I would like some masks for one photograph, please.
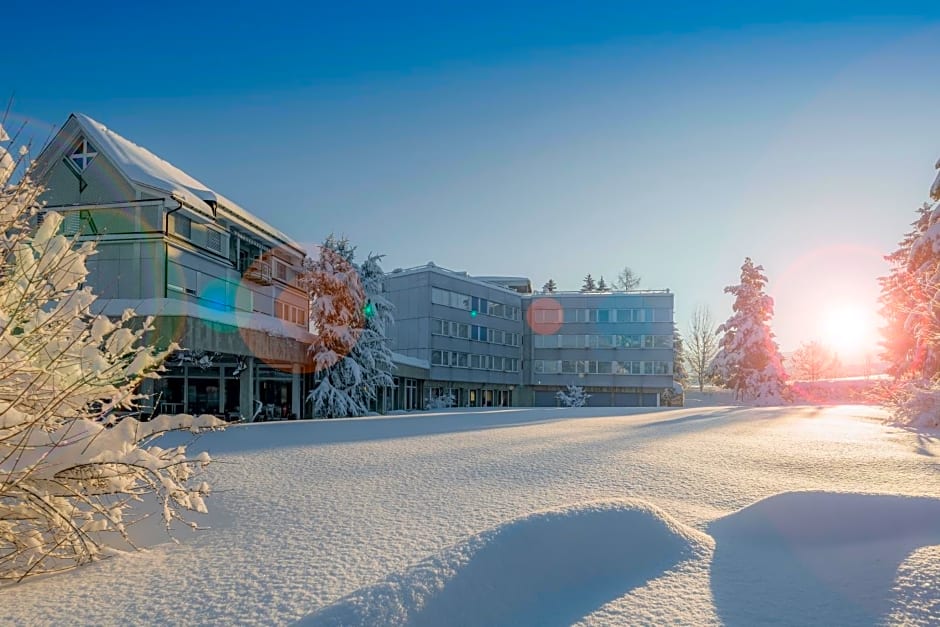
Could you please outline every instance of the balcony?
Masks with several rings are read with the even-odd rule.
[[[254,261],[244,272],[243,277],[246,279],[262,285],[272,285],[272,269],[270,263],[259,259]]]

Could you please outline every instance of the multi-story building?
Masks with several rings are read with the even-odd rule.
[[[529,403],[536,406],[556,406],[556,393],[569,385],[578,385],[591,395],[587,404],[598,406],[657,406],[662,391],[673,387],[673,320],[674,294],[664,291],[603,292],[599,293],[561,292],[533,296],[524,300],[527,324],[524,377],[528,383]]]
[[[391,272],[386,279],[387,296],[397,308],[393,344],[398,353],[430,361],[429,380],[415,386],[416,407],[425,406],[435,398],[450,393],[458,406],[516,405],[557,406],[557,392],[569,385],[583,386],[590,395],[589,406],[658,406],[661,392],[673,389],[673,321],[674,295],[667,290],[647,290],[626,292],[532,294],[530,280],[520,277],[476,277],[430,265]]]
[[[518,396],[522,382],[522,346],[524,327],[522,312],[522,294],[511,287],[502,286],[499,279],[483,280],[428,264],[418,268],[394,270],[385,277],[385,295],[396,307],[392,346],[397,353],[429,362],[430,370],[421,395],[417,388],[406,398],[405,409],[426,407],[433,399],[450,394],[458,406],[509,406],[518,404]]]
[[[41,198],[46,208],[63,214],[65,234],[97,240],[98,253],[88,259],[88,283],[99,297],[100,311],[115,316],[130,307],[141,316],[156,315],[153,344],[165,346],[173,340],[182,346],[152,390],[158,412],[212,413],[229,416],[279,418],[303,415],[303,373],[309,336],[308,298],[295,281],[302,269],[305,251],[291,238],[179,169],[86,116],[73,113],[37,159],[35,172],[46,188]]]
[[[164,160],[84,115],[72,115],[36,160],[36,175],[47,187],[41,198],[46,208],[63,214],[65,234],[97,240],[98,253],[88,259],[88,282],[99,296],[100,311],[116,317],[130,307],[140,316],[156,316],[150,342],[161,347],[175,341],[183,347],[170,361],[164,376],[141,391],[152,394],[154,411],[220,414],[230,417],[286,418],[308,416],[310,407],[302,402],[309,377],[304,377],[309,343],[308,299],[297,283],[306,252],[291,238]],[[556,392],[571,383],[586,387],[592,405],[656,405],[661,391],[672,387],[673,295],[667,291],[532,294],[530,281],[523,277],[476,277],[430,265],[391,272],[385,282],[386,295],[397,308],[392,340],[397,366],[395,389],[382,391],[375,404],[378,411],[419,409],[448,394],[458,406],[557,405]]]

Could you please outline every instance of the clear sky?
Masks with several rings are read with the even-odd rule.
[[[833,311],[874,311],[884,254],[893,250],[927,195],[940,149],[940,7],[938,3],[762,2],[627,3],[277,3],[40,3],[15,1],[0,6],[5,60],[0,95],[15,93],[14,122],[25,119],[40,142],[73,111],[82,111],[163,157],[303,242],[317,242],[330,232],[348,235],[361,251],[386,253],[386,270],[433,262],[472,274],[528,275],[538,287],[551,277],[564,289],[578,289],[586,273],[609,280],[626,264],[643,277],[642,287],[674,290],[680,330],[686,331],[692,308],[705,303],[720,322],[730,314],[731,301],[722,288],[736,282],[745,255],[765,266],[776,303],[775,332],[784,351],[810,339],[831,337],[860,315]]]

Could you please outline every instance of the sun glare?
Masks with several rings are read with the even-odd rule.
[[[844,306],[831,309],[825,314],[822,325],[822,342],[841,356],[856,355],[866,351],[873,344],[875,331],[873,317],[870,313],[859,307],[849,306]]]

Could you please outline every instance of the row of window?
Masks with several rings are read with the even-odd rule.
[[[303,326],[307,326],[308,321],[305,318],[305,313],[303,309],[278,300],[275,300],[275,316],[280,319],[288,321]]]
[[[504,345],[511,346],[521,346],[522,334],[511,332],[481,326],[438,319],[431,319],[431,334]]]
[[[470,311],[472,315],[481,314],[513,320],[521,320],[521,310],[517,307],[491,301],[484,298],[473,297],[443,289],[432,287],[432,303]]]
[[[307,328],[308,324],[304,309],[285,302],[269,293],[260,293],[239,285],[180,264],[174,261],[167,261],[167,287],[169,291],[181,293],[198,298],[208,306],[216,309],[229,311],[234,310],[252,311],[269,315],[273,314],[278,318]]]
[[[670,349],[673,345],[673,335],[665,335],[611,334],[607,335],[591,334],[568,334],[540,335],[536,334],[533,338],[534,348],[660,348]]]
[[[639,308],[617,309],[553,308],[534,308],[532,312],[534,323],[573,323],[577,322],[590,323],[613,323],[672,322],[672,308]]]
[[[532,364],[534,373],[541,374],[604,374],[627,375],[667,375],[672,374],[672,362],[666,361],[605,361],[583,360],[533,360]]]
[[[509,372],[519,372],[520,360],[516,358],[471,354],[459,352],[433,350],[431,354],[431,365]]]

